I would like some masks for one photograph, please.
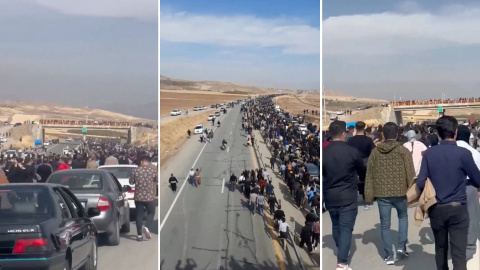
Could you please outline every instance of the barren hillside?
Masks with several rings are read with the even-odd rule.
[[[233,94],[263,94],[277,91],[275,89],[252,86],[247,86],[229,82],[205,81],[191,81],[179,79],[175,79],[164,76],[161,76],[160,81],[160,88],[167,90],[189,90],[202,91],[219,92]]]

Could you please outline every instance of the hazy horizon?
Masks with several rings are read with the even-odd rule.
[[[139,0],[135,2],[124,0],[99,2],[91,0],[81,1],[41,0],[34,1],[24,0],[0,0],[0,33],[3,37],[0,41],[0,97],[4,100],[53,103],[77,107],[87,106],[154,120],[158,118],[158,45],[157,2],[149,0]]]
[[[476,91],[480,86],[480,79],[476,73],[480,68],[480,35],[475,35],[480,27],[480,2],[469,0],[455,3],[445,0],[405,1],[388,1],[374,0],[363,2],[349,0],[343,1],[323,0],[323,85],[326,90],[336,91],[359,97],[386,99],[422,99],[441,98],[443,93],[449,98],[480,96]]]

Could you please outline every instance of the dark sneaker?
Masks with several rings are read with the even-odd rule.
[[[406,248],[402,248],[404,249],[398,249],[397,252],[397,258],[403,258],[401,257],[405,258],[409,256],[409,254],[406,250]]]
[[[388,265],[394,265],[394,260],[393,255],[389,255],[384,258],[384,262]]]
[[[143,236],[139,235],[139,237],[138,235],[136,239],[138,239],[136,240],[140,242],[143,241]]]

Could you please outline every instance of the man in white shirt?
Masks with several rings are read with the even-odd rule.
[[[468,233],[467,246],[467,260],[472,259],[476,251],[476,246],[478,238],[480,231],[480,211],[479,194],[480,190],[473,186],[468,178],[467,180],[466,192],[467,196],[467,204],[470,220]],[[463,125],[458,127],[457,136],[456,140],[459,147],[463,147],[471,152],[475,163],[480,170],[480,153],[469,145],[470,135],[471,135],[470,131],[468,127]]]

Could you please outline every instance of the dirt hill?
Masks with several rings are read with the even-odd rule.
[[[161,89],[172,90],[191,90],[204,91],[219,92],[233,94],[263,94],[267,93],[276,92],[276,90],[272,88],[267,88],[252,86],[247,86],[229,82],[207,81],[193,81],[178,79],[170,78],[165,76],[161,76],[160,81]]]

